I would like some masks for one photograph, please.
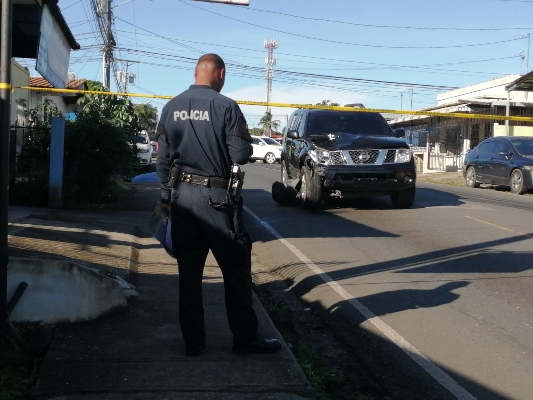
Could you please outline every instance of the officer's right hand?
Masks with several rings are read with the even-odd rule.
[[[161,201],[159,202],[160,206],[161,218],[165,220],[169,218],[171,210],[171,205],[172,204]]]

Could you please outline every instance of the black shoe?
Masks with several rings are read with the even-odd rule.
[[[271,339],[261,338],[254,342],[247,344],[239,344],[233,346],[233,353],[242,355],[249,354],[266,354],[278,352],[280,351],[282,347],[280,341],[276,339]]]
[[[201,354],[205,347],[205,345],[200,345],[202,346],[194,346],[186,347],[185,351],[185,355],[188,357],[197,357]]]

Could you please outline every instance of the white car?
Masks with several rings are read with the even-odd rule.
[[[147,172],[151,172],[152,161],[153,147],[149,140],[147,135],[140,134],[138,135],[132,136],[132,142],[136,145],[138,149],[139,167],[144,168]]]
[[[262,160],[266,163],[273,164],[280,161],[281,157],[281,152],[282,146],[278,142],[273,139],[269,137],[256,137],[252,136],[252,141],[253,153],[249,160],[250,162],[254,162],[257,160]]]

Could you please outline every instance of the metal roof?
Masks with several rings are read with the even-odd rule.
[[[513,91],[533,91],[533,71],[530,71],[530,72],[520,77],[513,82],[505,86],[505,88],[508,92]]]

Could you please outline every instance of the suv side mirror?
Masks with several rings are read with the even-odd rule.
[[[290,130],[287,132],[287,136],[288,138],[297,139],[299,138],[299,134],[298,131],[294,130]]]
[[[394,129],[394,132],[393,130],[395,137],[399,138],[404,137],[405,137],[405,130],[401,128],[396,128],[398,129]]]

